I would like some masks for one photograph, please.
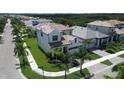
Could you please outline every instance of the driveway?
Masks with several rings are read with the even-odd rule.
[[[124,58],[117,57],[113,57],[115,58],[108,59],[114,64],[110,66],[105,66],[104,64],[104,67],[102,63],[100,63],[91,67],[88,67],[89,71],[92,73],[94,73],[94,77],[93,75],[92,79],[104,79],[104,75],[108,75],[112,77],[116,77],[117,73],[116,72],[112,72],[112,70],[111,70],[113,66],[119,63],[124,62]],[[101,56],[106,56],[111,54],[107,52],[102,50],[97,50],[93,51],[93,52]]]
[[[2,39],[3,41],[1,45],[0,43],[0,78],[3,79],[19,79],[24,78],[23,75],[22,76],[18,63],[19,65],[19,63],[18,59],[14,56],[14,52],[13,52],[15,45],[16,44],[12,43],[12,40],[13,36],[11,34],[12,30],[10,22],[10,20],[8,20],[8,24],[7,22],[4,30],[3,38]]]
[[[116,64],[124,61],[124,58],[116,57],[109,59],[113,64]],[[103,50],[97,50],[93,51],[93,52],[101,56],[106,56],[112,54],[110,53],[109,53]]]

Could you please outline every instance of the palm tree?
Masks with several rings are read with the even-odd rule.
[[[79,48],[79,52],[75,54],[77,55],[76,56],[80,59],[80,74],[83,75],[82,68],[83,63],[84,65],[84,60],[87,60],[92,58],[89,56],[89,52],[88,49],[84,48]]]
[[[67,54],[63,54],[62,59],[62,61],[65,67],[64,66],[65,74],[65,80],[67,77],[67,72],[69,72],[69,65],[72,61],[72,56],[70,54],[66,53]]]
[[[54,48],[49,51],[49,55],[53,56],[51,57],[53,58],[54,57],[57,61],[57,59],[61,59],[61,57],[63,53],[62,53],[60,48]]]

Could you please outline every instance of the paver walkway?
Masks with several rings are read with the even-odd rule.
[[[32,70],[41,75],[43,75],[43,72],[44,72],[44,76],[48,76],[53,77],[58,76],[62,76],[66,73],[63,71],[55,72],[41,71],[43,70],[39,68],[38,67],[38,66],[35,61],[29,49],[28,48],[24,49],[28,52],[28,54],[27,58],[31,67]],[[119,51],[121,52],[117,52],[117,53],[106,56],[103,57],[89,62],[85,63],[84,64],[82,67],[83,68],[85,68],[93,66],[99,64],[99,63],[108,59],[110,59],[122,54],[124,54],[124,51]],[[68,74],[72,73],[79,70],[81,68],[77,67],[74,67],[70,69]],[[25,48],[27,46],[25,42],[24,45]]]
[[[20,79],[25,77],[21,74],[21,73],[20,69],[17,69],[19,65],[18,66],[19,62],[18,60],[14,55],[13,57],[14,53],[13,51],[15,46],[15,45],[16,44],[12,43],[12,40],[13,36],[11,34],[12,30],[10,22],[10,20],[8,20],[8,22],[5,27],[3,37],[3,42],[4,43],[0,44],[0,78],[3,79]]]

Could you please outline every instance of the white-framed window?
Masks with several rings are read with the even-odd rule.
[[[58,39],[58,35],[54,35],[52,38],[53,41],[57,41]]]

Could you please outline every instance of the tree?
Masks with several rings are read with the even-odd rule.
[[[67,77],[67,72],[69,72],[69,65],[72,61],[72,56],[70,54],[66,53],[67,54],[63,54],[62,59],[62,61],[65,67],[64,66],[65,74],[65,80]]]
[[[52,48],[49,52],[48,54],[53,58],[55,58],[57,61],[57,59],[61,59],[61,56],[64,54],[62,53],[60,48]]]
[[[84,60],[92,59],[91,58],[89,55],[89,50],[85,48],[79,48],[79,52],[76,53],[77,56],[80,60],[80,74],[83,75],[82,68],[83,63],[84,65]]]

